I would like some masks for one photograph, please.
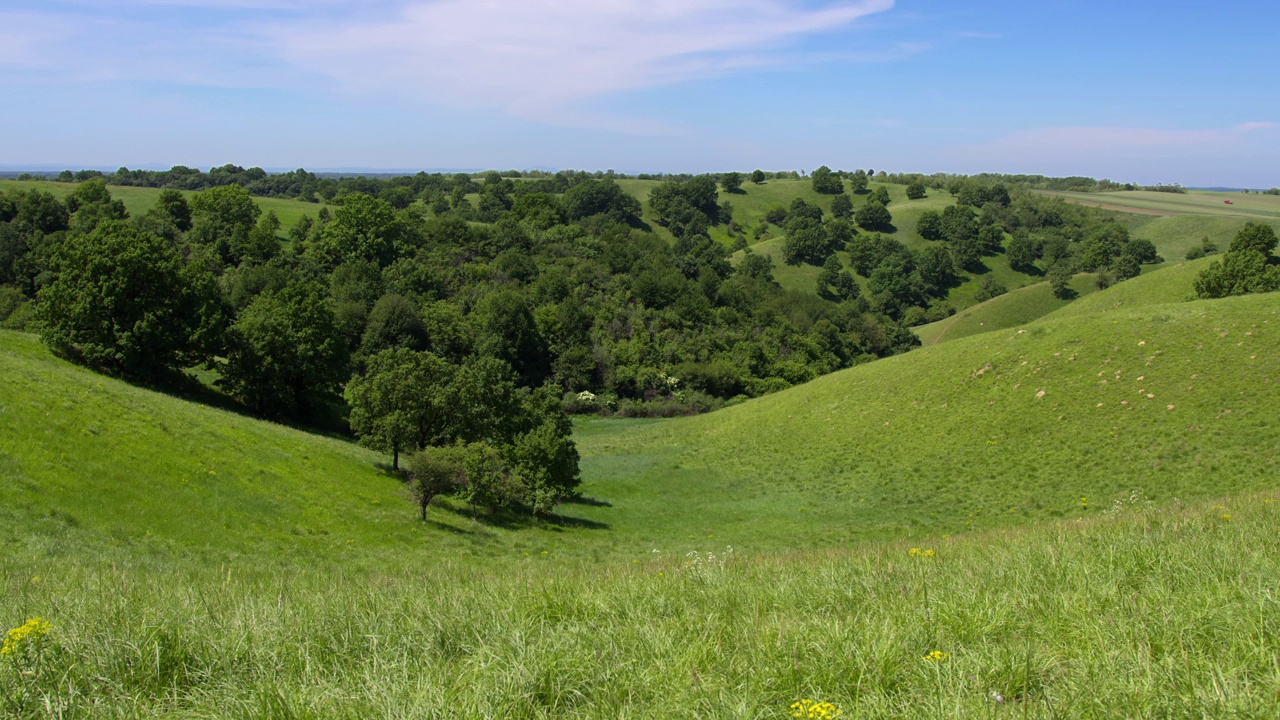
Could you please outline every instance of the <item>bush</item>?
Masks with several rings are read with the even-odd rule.
[[[10,286],[0,286],[0,322],[6,321],[24,304],[25,300],[24,296],[17,288]]]
[[[1194,246],[1188,250],[1185,256],[1187,260],[1194,260],[1202,258],[1206,256],[1206,253],[1203,247],[1199,246]]]

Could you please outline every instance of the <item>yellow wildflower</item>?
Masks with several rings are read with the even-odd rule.
[[[0,655],[10,655],[16,652],[29,642],[34,642],[45,636],[53,626],[42,618],[37,617],[29,619],[24,625],[9,630],[4,639],[3,645],[0,649]]]
[[[924,656],[924,659],[931,662],[942,662],[948,659],[948,654],[939,650],[934,650]]]
[[[919,557],[923,558],[932,557],[936,555],[935,551],[932,549],[910,548],[909,555],[913,557]]]
[[[804,699],[790,705],[792,717],[810,720],[832,720],[842,714],[839,708],[832,703],[824,702],[816,702],[808,699]]]

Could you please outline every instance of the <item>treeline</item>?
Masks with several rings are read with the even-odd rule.
[[[258,167],[246,168],[230,164],[204,171],[184,166],[176,166],[168,170],[132,170],[123,167],[109,174],[97,170],[63,171],[52,177],[23,174],[18,179],[79,183],[100,178],[110,185],[198,191],[231,185],[243,187],[253,196],[296,199],[308,202],[342,203],[346,196],[354,194],[370,195],[385,200],[400,210],[419,200],[439,210],[445,200],[456,201],[456,196],[476,193],[496,180],[522,180],[510,189],[515,194],[549,193],[559,194],[584,181],[604,179],[634,179],[684,183],[703,176],[688,174],[650,174],[624,175],[610,171],[589,173],[584,171],[490,171],[473,175],[468,173],[419,173],[411,175],[317,174],[301,169],[283,173],[269,173]],[[771,179],[798,179],[801,175],[795,171],[768,172],[757,170],[751,175],[756,183]],[[494,217],[479,219],[492,222]]]
[[[857,363],[907,350],[919,342],[902,323],[857,297],[843,301],[784,291],[773,281],[771,263],[759,256],[735,270],[725,248],[707,237],[707,227],[724,221],[701,180],[663,185],[654,192],[663,220],[680,238],[673,246],[642,224],[640,203],[610,179],[552,177],[516,182],[493,174],[479,182],[459,178],[440,202],[399,207],[384,198],[354,191],[334,211],[324,206],[284,234],[275,215],[262,212],[246,188],[234,182],[197,192],[189,199],[176,189],[163,190],[154,209],[132,218],[99,177],[81,184],[63,200],[37,190],[0,193],[0,309],[9,324],[39,331],[51,347],[77,362],[113,374],[161,384],[190,368],[208,368],[221,390],[261,417],[317,424],[347,414],[361,442],[394,455],[429,448],[461,448],[466,458],[448,460],[460,492],[482,506],[516,505],[541,510],[573,491],[578,473],[566,412],[668,415],[709,410],[735,399],[769,393]],[[527,184],[561,193],[518,191]],[[475,207],[466,196],[477,189],[481,199]]]

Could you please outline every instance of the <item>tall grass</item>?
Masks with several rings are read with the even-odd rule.
[[[1280,697],[1280,506],[1270,494],[1206,505],[1155,510],[1137,497],[1087,521],[1067,521],[1025,530],[778,555],[748,556],[707,545],[712,554],[668,556],[638,549],[631,561],[579,563],[536,554],[515,562],[461,563],[408,556],[363,570],[285,565],[266,560],[209,567],[177,557],[134,562],[126,556],[59,555],[39,546],[7,551],[0,562],[0,623],[12,628],[37,615],[53,625],[39,650],[0,657],[0,711],[5,717],[332,718],[783,718],[800,698],[832,702],[850,718],[969,718],[1272,717]]]

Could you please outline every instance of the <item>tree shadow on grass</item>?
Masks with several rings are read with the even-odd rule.
[[[586,496],[579,495],[565,499],[561,504],[612,508],[613,504],[608,501]]]
[[[555,531],[567,529],[608,530],[610,526],[606,523],[568,516],[557,513],[552,513],[536,516],[526,511],[505,510],[492,514],[486,518],[482,517],[481,521],[490,526],[511,530],[538,528],[549,529]]]

